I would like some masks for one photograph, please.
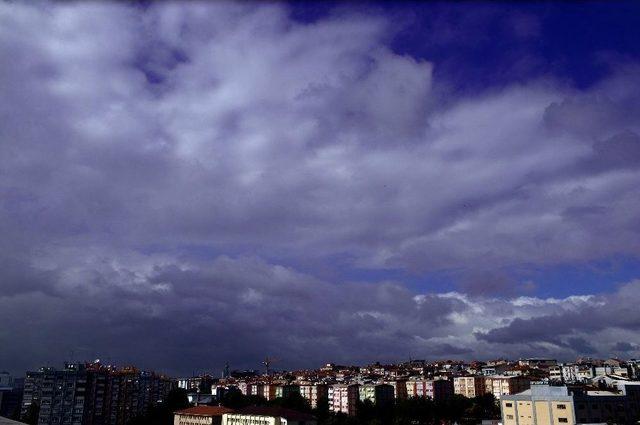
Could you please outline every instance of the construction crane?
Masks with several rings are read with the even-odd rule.
[[[272,364],[278,361],[278,359],[267,357],[266,357],[262,363],[265,367],[266,371],[266,375],[269,376],[271,371],[270,368]]]

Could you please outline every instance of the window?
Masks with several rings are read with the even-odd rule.
[[[505,406],[507,407],[511,407],[514,405],[511,403],[505,403]]]
[[[568,421],[568,419],[563,417],[559,417],[558,419],[559,423],[567,423]]]
[[[564,404],[559,404],[558,403],[557,408],[561,410],[566,410],[566,405]]]
[[[514,418],[514,416],[512,415],[506,415],[506,418],[510,420],[513,420]]]

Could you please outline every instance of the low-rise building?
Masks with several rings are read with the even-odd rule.
[[[271,406],[251,406],[237,411],[233,413],[225,413],[222,418],[222,425],[317,425],[316,418],[309,414],[279,407]]]
[[[232,413],[234,410],[225,407],[215,406],[195,406],[175,412],[174,415],[174,425],[220,425],[222,422],[222,416],[226,413]]]
[[[640,414],[637,402],[637,398],[639,386],[621,385],[620,389],[615,392],[611,391],[588,391],[578,387],[554,386],[539,384],[534,384],[530,389],[515,395],[503,395],[500,402],[503,425],[574,425],[579,424],[612,422],[620,424],[627,424],[636,423]]]

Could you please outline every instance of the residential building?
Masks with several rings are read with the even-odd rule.
[[[394,391],[394,398],[397,400],[402,400],[407,398],[407,388],[406,384],[407,380],[405,379],[397,379],[392,381],[387,381],[386,383],[392,386]]]
[[[224,413],[222,419],[222,425],[316,425],[317,423],[315,416],[304,413],[279,407],[265,406],[251,406],[237,411],[233,413]]]
[[[24,385],[24,393],[21,410],[21,417],[27,417],[34,409],[38,410],[38,425],[125,425],[134,417],[147,411],[151,405],[161,402],[172,388],[172,382],[168,378],[148,372],[142,372],[132,368],[117,369],[104,367],[97,363],[66,364],[60,371],[46,366],[35,372],[27,372]]]
[[[335,384],[329,387],[329,411],[336,413],[342,413],[353,416],[357,413],[357,403],[359,399],[359,384]]]
[[[518,361],[519,365],[546,369],[557,365],[557,360],[553,359],[543,358],[528,358],[526,359],[521,359]]]
[[[264,384],[260,383],[256,383],[251,386],[251,390],[250,395],[257,396],[262,396],[264,392]]]
[[[262,387],[262,392],[261,396],[267,400],[272,400],[276,398],[277,386],[278,385],[270,384],[264,384]]]
[[[516,394],[526,390],[530,387],[530,381],[529,377],[519,376],[493,375],[495,376],[485,377],[485,391],[494,395],[496,400],[500,400],[503,395],[507,395]]]
[[[444,379],[432,379],[430,380],[409,380],[406,382],[407,394],[408,397],[428,397],[434,400],[443,400],[449,397],[453,394],[453,385],[451,381]]]
[[[291,393],[299,393],[300,391],[299,386],[297,385],[278,385],[275,389],[275,397],[278,398],[284,398],[288,397]]]
[[[311,408],[314,409],[318,408],[320,406],[326,406],[328,401],[328,384],[304,384],[299,387],[301,396],[306,399],[309,403]]]
[[[241,393],[246,396],[251,395],[252,393],[253,384],[245,382],[239,382],[238,385],[238,387]]]
[[[210,375],[202,375],[186,378],[181,378],[177,379],[177,387],[184,389],[188,391],[193,391],[203,393],[208,393],[213,385],[218,381]]]
[[[588,423],[595,423],[614,422],[620,424],[627,424],[636,423],[640,414],[638,406],[639,385],[631,386],[622,385],[616,392],[610,391],[587,391],[580,387],[552,386],[545,384],[533,384],[531,388],[521,393],[513,395],[503,395],[500,402],[503,425],[572,425]]]
[[[226,413],[233,413],[235,410],[224,407],[216,406],[196,406],[178,411],[174,413],[174,425],[221,425],[222,421],[222,415]]]
[[[372,403],[378,405],[383,405],[388,404],[393,402],[394,398],[394,389],[392,385],[384,384],[364,384],[359,387],[359,399],[362,403],[368,400]]]
[[[465,397],[472,398],[485,394],[485,382],[486,378],[482,376],[462,376],[458,377],[454,377],[453,380],[454,389],[454,393],[461,395]]]

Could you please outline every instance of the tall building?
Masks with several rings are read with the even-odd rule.
[[[335,384],[329,387],[329,411],[336,413],[342,413],[353,416],[357,413],[357,405],[359,398],[359,384]]]
[[[465,397],[472,398],[485,394],[485,377],[481,376],[460,376],[458,377],[454,377],[453,381],[454,387],[454,393],[461,395]]]
[[[500,403],[503,425],[572,425],[588,423],[608,423],[629,424],[636,423],[640,417],[640,411],[638,403],[640,396],[640,383],[620,384],[617,391],[588,391],[578,387],[554,386],[535,384],[529,389],[514,395],[503,395]]]
[[[38,411],[38,425],[124,425],[135,416],[145,413],[151,405],[162,401],[172,388],[172,383],[169,379],[153,373],[139,371],[133,368],[117,369],[104,367],[97,363],[85,364],[67,364],[60,370],[46,367],[34,372],[28,372],[25,379],[25,385],[21,411],[21,416],[26,417],[34,411]]]

